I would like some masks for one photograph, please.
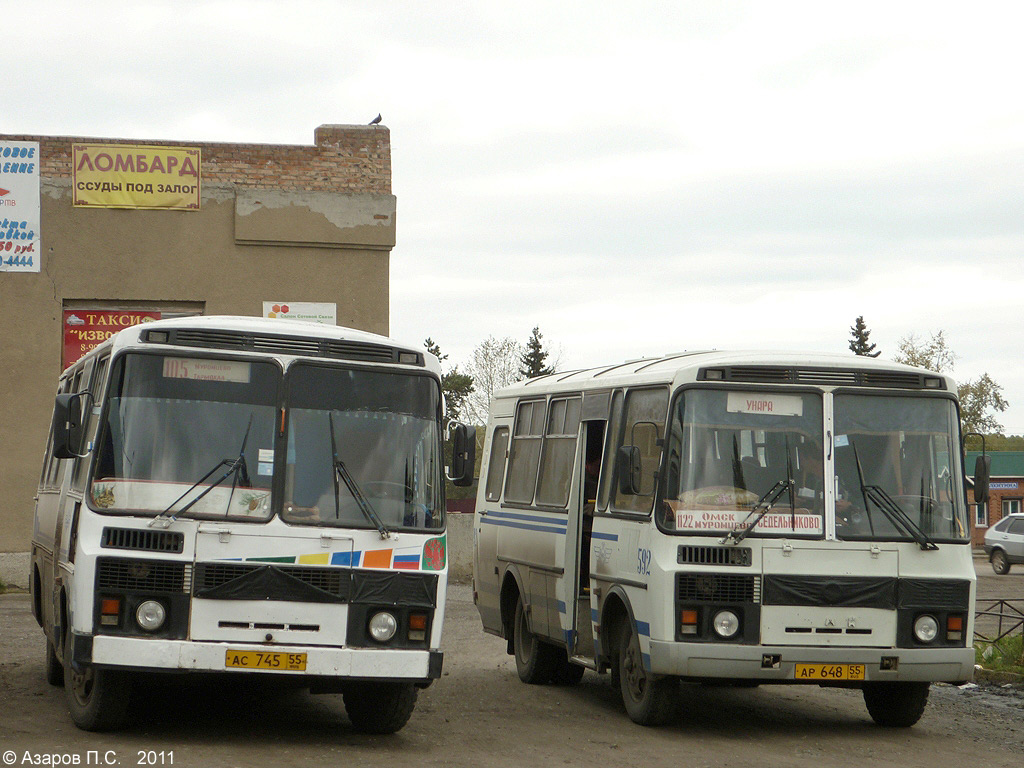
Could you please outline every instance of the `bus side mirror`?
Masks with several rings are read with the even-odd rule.
[[[637,446],[629,445],[624,445],[618,448],[616,473],[618,478],[618,485],[619,493],[623,495],[638,495],[640,491],[641,477],[641,459],[640,450]]]
[[[448,478],[455,486],[467,487],[472,485],[474,477],[476,445],[476,431],[471,425],[456,423],[451,427],[452,447],[452,460],[451,473]]]
[[[53,456],[59,459],[79,458],[84,455],[81,451],[84,433],[87,409],[92,398],[88,391],[70,394],[60,394],[56,397],[52,423],[53,445]]]
[[[986,455],[977,456],[974,473],[974,501],[979,504],[987,502],[989,497],[991,457]]]

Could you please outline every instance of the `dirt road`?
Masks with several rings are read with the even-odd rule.
[[[767,685],[754,690],[689,686],[683,688],[684,713],[676,725],[650,730],[629,722],[605,677],[588,672],[577,688],[521,685],[501,640],[482,633],[468,586],[455,585],[450,593],[445,634],[445,671],[442,679],[422,693],[409,725],[392,737],[362,736],[350,729],[340,698],[256,685],[195,682],[186,685],[152,682],[135,698],[135,726],[119,734],[88,734],[71,725],[61,690],[47,685],[43,677],[43,637],[30,615],[27,595],[0,595],[0,747],[6,765],[51,765],[55,763],[86,765],[92,750],[99,765],[173,765],[188,768],[231,766],[489,766],[735,766],[899,766],[1019,766],[1024,759],[1024,699],[1019,692],[992,687],[933,686],[930,704],[920,724],[909,730],[887,730],[872,724],[858,691]],[[1007,578],[983,577],[983,594],[1023,597],[1024,568]]]

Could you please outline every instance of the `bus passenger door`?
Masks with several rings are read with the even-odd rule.
[[[606,420],[590,420],[583,422],[581,449],[578,453],[577,487],[571,496],[570,514],[576,521],[570,520],[567,542],[566,573],[567,597],[572,584],[572,598],[565,601],[571,630],[569,649],[569,657],[593,666],[595,659],[593,629],[591,618],[590,567],[592,544],[593,513],[596,503],[599,475],[605,442]]]

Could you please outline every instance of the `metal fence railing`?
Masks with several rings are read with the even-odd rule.
[[[1006,653],[1008,640],[1017,635],[1024,635],[1024,599],[983,599],[976,602],[974,641],[994,646],[1001,652]]]

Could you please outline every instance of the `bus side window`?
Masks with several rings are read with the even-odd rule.
[[[613,486],[614,493],[612,503],[612,510],[648,514],[652,508],[657,473],[659,469],[661,448],[658,440],[664,434],[668,396],[667,389],[654,389],[632,390],[626,395],[624,425],[615,453],[621,445],[632,445],[639,449],[641,464],[640,493],[636,495],[622,494],[617,485]]]
[[[616,390],[612,395],[610,420],[606,434],[606,444],[596,508],[603,511],[607,509],[609,500],[611,482],[614,474],[615,448],[622,442],[619,440],[621,427],[623,398],[623,390]]]
[[[548,425],[544,441],[537,495],[537,503],[550,506],[565,507],[568,501],[571,480],[573,472],[582,401],[580,397],[553,400],[549,409]]]
[[[93,396],[90,405],[85,431],[85,442],[82,447],[82,452],[89,452],[88,456],[76,459],[72,487],[76,490],[81,490],[84,485],[85,477],[92,451],[88,451],[89,446],[94,444],[98,419],[98,411],[102,400],[101,389],[110,357],[105,357],[95,365],[92,373],[91,380],[86,380],[85,389],[89,390]]]
[[[505,485],[505,501],[529,504],[533,502],[545,423],[546,403],[542,400],[519,403],[514,433],[512,437],[508,473]]]
[[[487,501],[497,501],[501,498],[502,483],[504,475],[505,462],[508,446],[508,435],[509,431],[507,427],[499,427],[493,432],[491,451],[488,465],[486,491],[485,497]]]

